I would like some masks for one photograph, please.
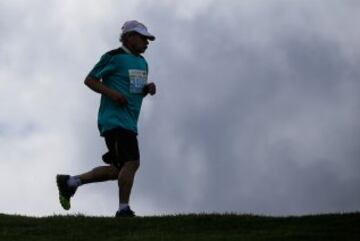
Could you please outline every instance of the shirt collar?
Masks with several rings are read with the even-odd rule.
[[[123,44],[121,48],[127,53],[130,54],[132,54],[130,50],[126,47],[125,47]]]

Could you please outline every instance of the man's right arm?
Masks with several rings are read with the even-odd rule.
[[[118,104],[121,105],[125,105],[128,103],[127,102],[126,98],[119,93],[109,88],[102,83],[101,80],[96,79],[90,76],[87,76],[84,82],[86,86],[87,86],[92,90],[100,94],[104,95],[108,97]]]

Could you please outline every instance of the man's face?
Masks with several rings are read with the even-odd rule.
[[[135,53],[140,54],[145,52],[149,43],[148,39],[146,37],[135,32],[130,36],[129,35],[129,39],[128,44],[131,46],[129,46]]]

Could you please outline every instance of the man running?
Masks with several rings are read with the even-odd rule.
[[[156,84],[147,82],[148,70],[148,64],[141,54],[145,52],[150,41],[155,41],[155,36],[149,33],[145,25],[137,21],[133,20],[124,23],[120,37],[122,44],[120,48],[112,50],[104,54],[99,61],[89,73],[84,82],[92,90],[102,95],[98,116],[98,126],[101,136],[104,137],[108,152],[103,155],[102,159],[107,165],[97,167],[88,172],[82,174],[73,176],[67,175],[57,175],[56,179],[59,192],[59,197],[62,207],[66,210],[70,209],[70,200],[80,185],[111,180],[118,180],[119,192],[119,208],[115,216],[118,217],[128,217],[135,216],[129,205],[129,201],[135,175],[140,163],[140,157],[137,136],[137,125],[143,99],[147,94],[154,95],[156,92]]]

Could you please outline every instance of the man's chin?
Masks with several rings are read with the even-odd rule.
[[[138,48],[137,53],[140,54],[144,53],[147,49],[147,47],[143,47],[145,48],[139,49]]]

